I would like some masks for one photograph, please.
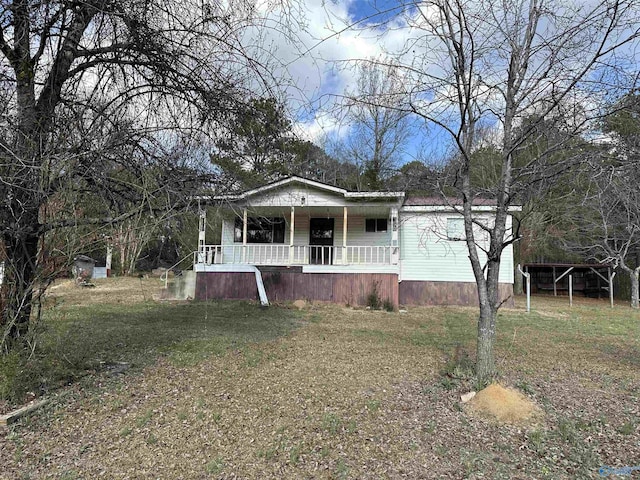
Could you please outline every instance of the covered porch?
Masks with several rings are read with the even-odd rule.
[[[223,221],[220,245],[207,244],[204,235],[206,221],[205,214],[201,213],[200,223],[199,248],[194,254],[194,264],[204,270],[203,266],[233,264],[284,266],[352,266],[356,267],[397,265],[399,260],[398,233],[398,208],[394,205],[316,206],[299,205],[287,207],[245,207],[234,217]]]

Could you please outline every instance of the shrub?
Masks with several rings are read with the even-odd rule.
[[[388,299],[384,301],[383,305],[383,309],[388,312],[392,312],[395,311],[395,307],[393,303]]]
[[[468,353],[462,345],[457,345],[454,352],[453,356],[449,358],[441,374],[442,375],[455,381],[464,380],[469,380],[474,377],[475,367],[474,363]]]
[[[379,295],[378,288],[378,283],[374,281],[371,291],[367,297],[367,306],[374,310],[379,310],[382,305],[382,301]]]

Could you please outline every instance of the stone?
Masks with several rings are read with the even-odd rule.
[[[461,394],[461,399],[462,403],[466,403],[470,401],[471,399],[475,397],[476,393],[475,391],[471,391],[467,393],[462,395]]]

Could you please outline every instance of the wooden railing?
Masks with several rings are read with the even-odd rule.
[[[292,265],[306,265],[310,264],[325,265],[388,265],[397,264],[399,256],[399,248],[395,246],[329,246],[307,245],[256,244],[240,245],[205,245],[200,252],[194,252],[194,263],[207,264]]]

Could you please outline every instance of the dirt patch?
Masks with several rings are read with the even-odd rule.
[[[498,383],[494,383],[480,391],[469,401],[468,406],[469,411],[484,417],[488,417],[501,423],[512,424],[522,424],[533,423],[541,418],[542,412],[533,402],[517,391],[513,389],[504,387]]]

